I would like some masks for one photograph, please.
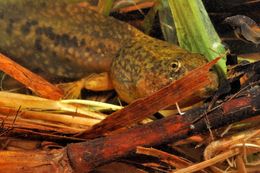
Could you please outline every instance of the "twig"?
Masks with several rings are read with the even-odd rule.
[[[45,80],[41,77],[33,73],[32,72],[13,61],[4,55],[0,53],[0,70],[1,70],[15,79],[37,94],[38,95],[42,97],[51,99],[56,100],[60,99],[63,95],[63,91]]]

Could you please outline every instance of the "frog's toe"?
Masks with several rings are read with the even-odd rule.
[[[84,85],[84,81],[80,80],[81,81],[77,81],[68,83],[64,83],[58,84],[58,87],[62,89],[64,92],[64,97],[62,98],[67,99],[75,99],[80,98],[81,92],[82,88],[83,90]]]
[[[69,99],[75,99],[80,97],[81,91],[84,88],[88,90],[95,91],[103,91],[112,90],[113,88],[113,86],[108,73],[106,72],[102,73],[96,74],[92,74],[88,76],[77,81],[68,83],[64,83],[58,84],[58,87],[62,89],[63,89],[64,95],[64,97],[62,98]]]

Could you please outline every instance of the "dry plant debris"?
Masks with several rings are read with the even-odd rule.
[[[42,97],[51,99],[56,100],[57,100],[63,97],[63,91],[45,80],[41,77],[33,73],[15,62],[4,55],[0,53],[0,70],[11,76],[15,79],[23,84],[37,94]]]
[[[205,114],[208,104],[201,109],[191,108],[185,116],[173,115],[167,118],[144,125],[129,127],[132,125],[151,115],[161,109],[177,102],[183,98],[188,97],[191,92],[207,84],[207,70],[216,62],[211,62],[206,66],[194,71],[183,79],[178,81],[172,86],[160,91],[149,97],[140,100],[126,107],[91,101],[79,100],[64,100],[54,101],[62,97],[63,93],[60,89],[8,59],[1,53],[0,58],[1,69],[14,77],[43,98],[7,92],[0,92],[0,105],[1,133],[0,172],[88,172],[103,164],[128,155],[133,152],[158,158],[160,163],[151,162],[139,164],[150,168],[154,171],[183,173],[196,172],[256,172],[260,170],[260,141],[259,120],[259,83],[253,86],[248,74],[250,70],[256,74],[259,68],[259,62],[254,64],[250,68],[246,65],[234,72],[234,79],[246,76],[242,83],[249,92],[240,92],[224,100],[220,100],[221,104]],[[154,146],[172,142],[185,152],[184,146],[194,143],[199,144],[204,151],[204,160],[199,163],[175,154],[154,148],[146,148],[141,146]],[[249,117],[253,117],[240,123],[257,121],[253,129],[243,131],[239,133],[229,134],[229,128],[223,134],[228,137],[220,138],[215,136],[214,129],[235,122],[242,120]],[[155,2],[141,1],[133,6],[121,8],[119,12],[127,12],[153,6]],[[111,169],[130,168],[132,172],[143,172],[128,164],[117,163],[110,167]],[[167,100],[173,92],[185,91],[186,93]],[[108,117],[102,111],[116,111]],[[212,138],[202,141],[207,137],[204,133],[209,131]],[[25,140],[19,139],[17,135],[24,134]],[[71,141],[82,142],[88,140],[83,143],[72,144]],[[145,107],[145,111],[138,111]],[[195,82],[202,79],[201,83]],[[35,140],[29,139],[36,136]],[[114,9],[119,8],[114,5]],[[38,137],[43,137],[45,141]],[[109,170],[108,166],[105,171]]]

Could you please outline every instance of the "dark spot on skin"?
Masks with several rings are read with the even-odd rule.
[[[69,46],[69,39],[70,39],[68,34],[62,34],[61,37],[61,42],[62,46],[66,46],[65,47]]]
[[[29,34],[31,26],[29,22],[28,21],[23,25],[21,27],[21,31],[23,35],[25,35]]]
[[[35,31],[36,35],[42,35],[43,33],[43,28],[41,27],[37,27]]]
[[[32,26],[38,25],[38,21],[36,20],[31,20],[30,23]]]
[[[14,20],[13,19],[9,19],[8,24],[6,29],[6,33],[10,35],[12,34],[13,30],[13,26]]]
[[[86,44],[85,39],[82,39],[80,42],[80,46],[85,46]]]
[[[38,2],[40,3],[39,6],[43,8],[47,7],[47,2]]]
[[[97,54],[96,51],[88,47],[84,49],[86,50],[85,51],[91,54],[92,55],[93,53],[93,55]]]
[[[55,46],[58,46],[60,43],[61,38],[60,35],[56,35],[55,33],[54,38],[54,42]]]
[[[43,50],[41,43],[41,39],[40,38],[36,38],[34,44],[34,46],[36,50],[41,51]]]
[[[98,47],[103,50],[105,49],[105,47],[104,43],[100,43],[99,42]]]
[[[4,13],[2,12],[0,12],[0,19],[3,19],[4,17]]]
[[[85,50],[87,52],[91,51],[92,50],[88,47],[86,47]]]
[[[51,30],[47,31],[49,32],[45,32],[45,34],[49,39],[54,40],[56,36],[54,32]]]
[[[49,36],[53,34],[54,34],[53,29],[52,27],[46,27],[42,30],[44,30],[44,34],[47,36]]]
[[[52,57],[57,57],[57,53],[54,51],[52,51]]]
[[[78,40],[76,36],[73,36],[70,42],[72,43],[70,45],[73,47],[78,47]]]
[[[56,36],[57,35],[53,32],[53,28],[51,27],[37,27],[35,33],[36,31],[36,35],[44,35],[48,37],[49,39],[53,40],[57,39]]]
[[[21,27],[21,31],[23,35],[26,35],[30,33],[31,27],[37,25],[38,23],[38,21],[34,20],[30,20],[32,21],[28,21],[23,25]]]
[[[99,32],[95,31],[94,31],[90,34],[94,37],[98,37],[97,38],[99,37]]]
[[[83,39],[79,42],[78,43],[78,38],[75,36],[74,36],[71,38],[69,34],[66,33],[62,34],[57,34],[54,32],[52,27],[39,27],[35,29],[36,35],[44,35],[48,37],[49,39],[53,41],[55,46],[59,46],[70,47],[76,47],[83,46],[87,43],[85,43],[85,39]]]
[[[153,65],[151,69],[152,71],[156,71],[162,66],[160,61],[156,63],[153,63]]]
[[[136,52],[137,51],[142,49],[142,45],[138,44],[136,44],[134,48]]]

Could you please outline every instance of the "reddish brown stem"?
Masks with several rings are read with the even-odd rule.
[[[39,76],[33,73],[32,72],[13,61],[4,55],[0,53],[0,70],[1,70],[15,79],[37,94],[38,95],[45,98],[56,100],[60,99],[63,95],[63,91],[57,87],[46,81],[46,80]]]
[[[82,143],[67,145],[67,152],[72,168],[77,172],[87,172],[98,166],[111,161],[135,151],[137,146],[151,146],[160,144],[171,141],[176,141],[181,138],[185,138],[194,134],[203,132],[208,130],[208,124],[213,129],[226,125],[260,114],[260,87],[255,87],[257,88],[251,91],[245,96],[228,101],[222,104],[207,115],[207,121],[203,118],[198,119],[195,124],[194,120],[198,118],[206,110],[207,106],[202,107],[194,110],[189,111],[183,116],[172,116],[152,123],[127,130],[120,133],[111,135],[106,137],[99,138]]]
[[[207,122],[203,117],[199,119],[194,124],[194,119],[196,119],[206,110],[207,106],[202,107],[188,111],[184,116],[174,116],[159,120],[152,123],[123,131],[119,134],[115,134],[105,137],[99,138],[82,143],[68,145],[65,149],[59,150],[43,151],[18,151],[14,152],[4,151],[0,152],[0,165],[1,167],[0,172],[39,172],[43,173],[48,172],[55,172],[59,173],[68,172],[89,172],[94,168],[103,164],[124,156],[132,152],[135,152],[137,146],[147,146],[158,145],[169,141],[174,142],[181,138],[185,138],[196,133],[201,133],[207,130],[207,125],[210,124],[212,129],[216,128],[251,117],[255,116],[260,114],[260,89],[259,86],[243,94],[243,97],[239,97],[235,99],[227,101],[219,106],[207,115]]]

